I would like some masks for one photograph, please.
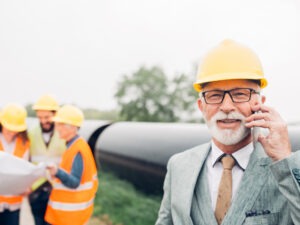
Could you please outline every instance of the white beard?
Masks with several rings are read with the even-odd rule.
[[[250,130],[250,129],[245,127],[244,125],[245,121],[245,117],[241,114],[237,112],[232,112],[228,114],[225,113],[220,111],[221,112],[216,113],[208,122],[204,113],[204,117],[207,123],[207,125],[210,131],[212,136],[221,143],[225,145],[232,145],[236,144],[242,140],[249,134]],[[241,124],[239,128],[237,130],[227,129],[222,129],[218,128],[217,124],[217,120],[223,120],[225,119],[236,119],[241,120]]]

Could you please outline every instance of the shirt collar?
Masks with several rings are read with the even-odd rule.
[[[252,142],[232,154],[238,165],[242,170],[245,170],[249,162],[251,153],[254,151],[253,144]],[[211,153],[211,159],[212,167],[217,163],[221,156],[222,155],[225,153],[215,145],[213,141],[212,142],[212,149],[210,155]]]
[[[79,135],[75,135],[77,136],[74,136],[71,140],[66,143],[68,149],[79,137]]]

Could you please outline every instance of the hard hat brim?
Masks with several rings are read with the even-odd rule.
[[[44,106],[44,107],[37,106],[33,106],[32,109],[36,111],[39,110],[52,111],[56,111],[60,108],[58,107],[48,107]]]
[[[53,123],[54,122],[66,124],[71,125],[78,127],[82,126],[80,125],[82,124],[78,124],[71,121],[68,121],[59,117],[56,117],[56,116],[52,118]]]
[[[239,73],[233,74],[235,73],[226,74],[222,73],[224,74],[217,74],[207,77],[207,79],[201,79],[196,81],[193,85],[194,89],[198,92],[200,92],[202,91],[201,84],[217,81],[228,80],[235,80],[239,79],[252,80],[260,80],[261,84],[260,88],[264,88],[266,87],[268,83],[266,79],[261,74],[260,76],[256,74],[250,73]]]
[[[2,127],[3,126],[7,129],[14,132],[22,132],[26,130],[27,129],[27,125],[26,124],[22,125],[13,125],[9,124],[4,121],[0,122],[2,123]]]

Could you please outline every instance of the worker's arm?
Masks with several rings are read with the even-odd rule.
[[[82,156],[80,152],[78,152],[73,162],[72,166],[71,173],[69,174],[63,170],[59,168],[58,169],[56,174],[54,176],[61,180],[62,183],[66,186],[73,189],[77,188],[80,184],[81,179],[82,175],[83,167],[83,163]]]

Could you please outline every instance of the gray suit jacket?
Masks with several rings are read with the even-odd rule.
[[[294,153],[289,158],[273,163],[271,159],[267,156],[259,143],[252,154],[248,165],[244,173],[241,183],[230,208],[222,223],[225,225],[253,225],[264,224],[281,225],[300,224],[300,174],[300,158],[300,151]],[[205,168],[205,162],[211,148],[210,142],[172,156],[168,164],[168,171],[165,178],[164,187],[164,194],[159,213],[156,225],[217,225],[211,203],[206,174],[201,173]],[[198,188],[197,193],[194,188]]]

